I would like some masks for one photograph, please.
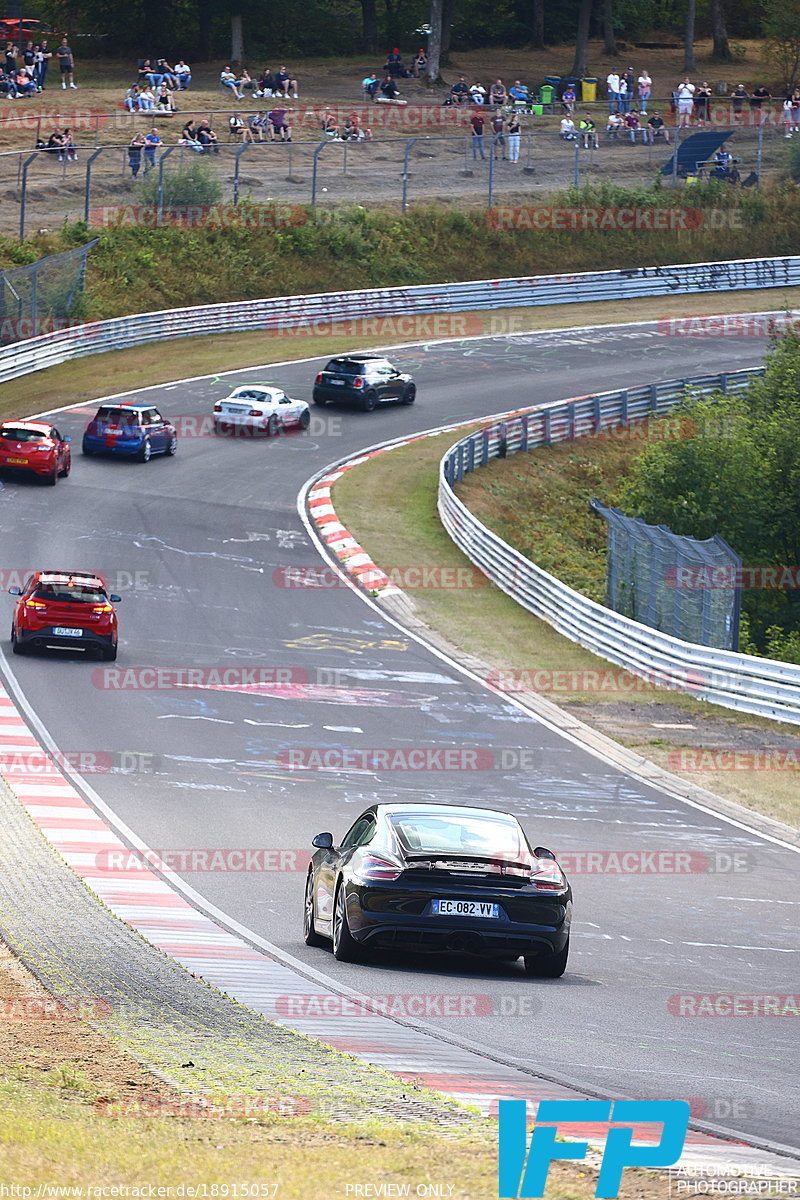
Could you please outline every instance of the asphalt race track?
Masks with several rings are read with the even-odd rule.
[[[62,752],[110,754],[117,770],[85,776],[121,819],[152,848],[282,848],[304,852],[321,829],[342,834],[363,806],[377,799],[429,799],[504,807],[517,814],[533,842],[557,850],[678,850],[704,853],[720,871],[681,875],[575,875],[576,914],[569,971],[561,981],[528,980],[519,965],[484,968],[459,961],[381,958],[369,966],[338,964],[327,951],[307,949],[300,939],[305,860],[299,853],[293,870],[179,872],[204,897],[240,923],[327,975],[365,993],[476,993],[493,997],[493,1015],[432,1018],[431,1023],[496,1055],[604,1093],[691,1099],[695,1115],[738,1135],[800,1149],[795,1024],[788,1017],[683,1017],[673,1014],[675,994],[784,994],[797,992],[798,856],[790,849],[638,783],[491,693],[403,634],[347,588],[286,588],[280,568],[322,565],[295,507],[301,485],[328,463],[373,444],[449,422],[613,387],[750,366],[766,345],[754,337],[675,338],[646,325],[556,332],[400,349],[391,357],[417,377],[418,401],[413,407],[382,408],[373,413],[315,408],[310,432],[271,439],[216,439],[198,422],[198,437],[183,422],[178,457],[141,464],[81,457],[80,440],[88,410],[59,415],[59,428],[73,437],[73,474],[54,489],[6,480],[0,490],[0,517],[7,572],[43,567],[99,570],[122,588],[120,660],[108,665],[73,654],[10,658],[8,640],[2,646],[25,697]],[[280,756],[303,747],[418,747],[491,749],[499,766],[483,771],[289,771]],[[303,362],[161,387],[144,394],[172,418],[209,417],[213,402],[243,380],[272,382],[309,401],[317,362]],[[123,667],[291,668],[291,684],[275,694],[203,686],[116,688]],[[509,645],[509,666],[527,666],[523,649]],[[736,853],[744,870],[724,871]],[[6,596],[5,640],[13,602]]]

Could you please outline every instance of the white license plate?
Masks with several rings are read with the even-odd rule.
[[[251,409],[241,406],[228,406],[222,410],[227,414],[236,415],[241,415],[249,412]]]
[[[53,630],[54,635],[70,637],[77,636],[82,636],[83,630],[79,628],[61,627],[54,627]]]
[[[337,386],[344,386],[346,381],[339,379],[331,379],[327,381],[329,384]]]
[[[444,899],[437,899],[432,902],[432,911],[433,915],[454,916],[461,916],[485,918],[499,918],[499,904],[468,900]]]

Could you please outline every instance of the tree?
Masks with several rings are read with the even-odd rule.
[[[428,45],[428,63],[426,71],[426,79],[429,84],[434,85],[441,81],[440,67],[442,48],[443,0],[431,0],[430,21],[430,31]]]
[[[233,63],[240,64],[244,62],[244,47],[242,17],[241,12],[234,12],[231,16],[231,60]]]
[[[729,45],[723,6],[723,0],[711,0],[711,14],[713,45],[713,57],[724,60],[729,60],[733,57]]]
[[[800,75],[800,0],[788,0],[768,10],[764,18],[763,29],[766,41],[764,48],[765,61],[780,68],[783,87],[790,92],[797,86]]]
[[[372,54],[378,52],[378,28],[376,0],[360,0],[362,12],[362,45],[364,52]]]
[[[685,29],[684,52],[684,70],[687,74],[692,72],[696,69],[694,48],[696,13],[696,0],[687,0],[687,11]]]
[[[607,55],[615,55],[617,50],[614,27],[614,21],[613,0],[603,0],[603,21],[604,53]]]
[[[588,43],[593,5],[593,0],[580,0],[574,58],[571,74],[578,77],[585,75],[588,69],[587,57],[588,53]]]

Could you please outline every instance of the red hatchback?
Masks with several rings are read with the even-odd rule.
[[[118,634],[116,613],[113,604],[121,602],[119,596],[107,594],[102,579],[95,575],[83,572],[58,572],[40,571],[32,573],[23,588],[13,587],[8,591],[18,597],[11,628],[11,641],[14,654],[21,654],[30,648],[55,647],[98,651],[105,660],[116,660]]]
[[[0,471],[32,473],[54,487],[59,477],[69,475],[71,464],[71,453],[68,439],[63,438],[55,427],[47,423],[29,421],[5,422],[0,425]]]

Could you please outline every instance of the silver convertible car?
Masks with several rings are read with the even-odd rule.
[[[228,397],[214,404],[213,415],[214,431],[220,434],[243,433],[247,434],[264,433],[269,436],[276,436],[283,428],[294,427],[307,428],[310,423],[310,409],[306,401],[290,399],[280,388],[266,385],[247,384],[236,388]]]

